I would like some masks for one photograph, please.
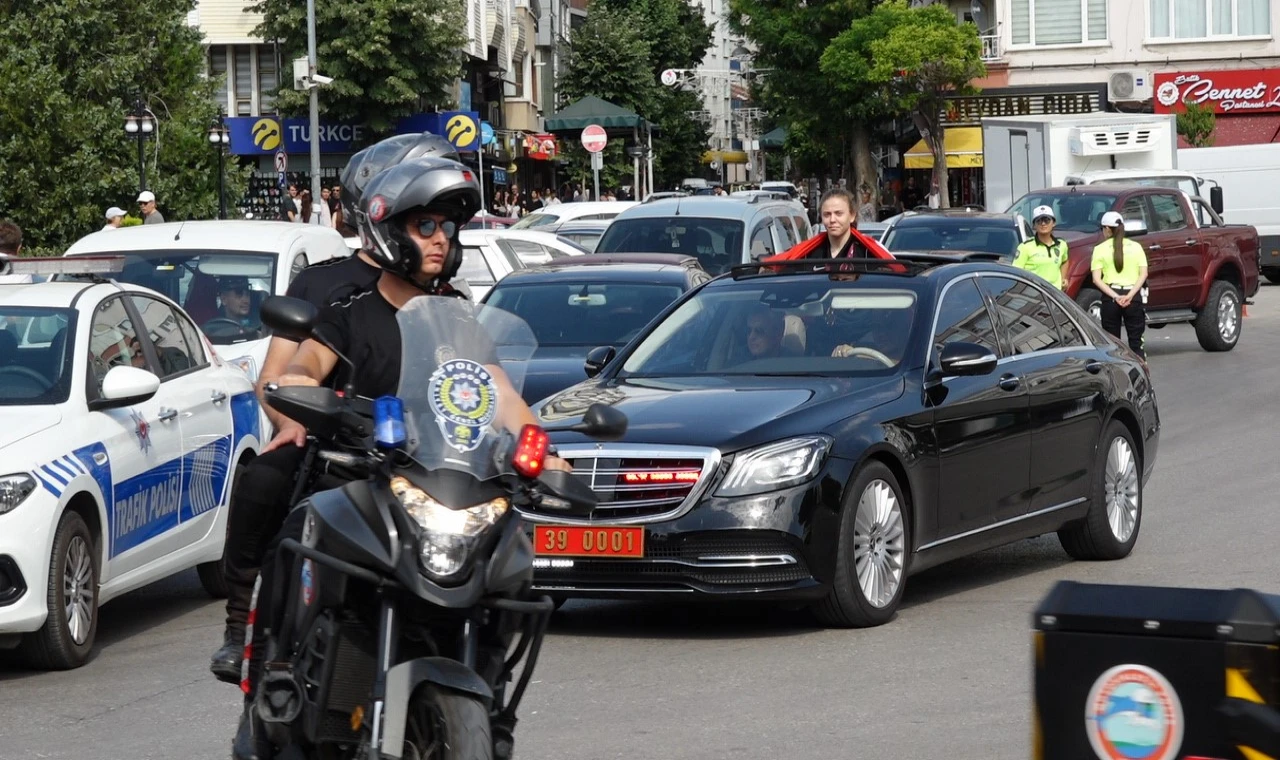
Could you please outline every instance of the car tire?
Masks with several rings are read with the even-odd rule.
[[[198,577],[203,588],[213,599],[225,599],[229,594],[229,584],[226,578],[225,556],[216,561],[198,564],[196,568]],[[233,479],[227,490],[228,495],[235,493],[235,486],[244,472],[246,465],[242,463],[237,464],[234,470]],[[231,522],[228,518],[228,531]]]
[[[1085,519],[1058,530],[1058,537],[1065,551],[1074,559],[1092,561],[1116,560],[1129,556],[1136,542],[1141,526],[1143,497],[1141,461],[1129,430],[1122,422],[1111,420],[1101,440],[1092,476],[1091,503]]]
[[[846,493],[840,521],[840,532],[834,576],[828,595],[814,606],[813,612],[821,623],[830,627],[849,628],[879,626],[892,619],[899,605],[906,583],[907,565],[910,548],[909,509],[896,478],[883,463],[872,461],[862,468]],[[887,581],[892,582],[892,588],[880,588]]]
[[[1237,343],[1241,333],[1242,303],[1239,292],[1234,285],[1226,281],[1218,280],[1211,285],[1206,302],[1194,321],[1195,332],[1202,348],[1207,351],[1216,352],[1231,350]]]
[[[46,589],[48,616],[42,628],[23,638],[21,656],[30,666],[44,670],[67,670],[80,667],[87,661],[94,644],[98,624],[99,558],[93,537],[84,520],[78,513],[68,510],[63,513],[55,532]],[[68,609],[68,595],[72,597],[72,610]]]
[[[1092,288],[1082,288],[1077,295],[1075,299],[1076,303],[1096,320],[1101,323],[1101,311],[1102,295],[1100,291]]]

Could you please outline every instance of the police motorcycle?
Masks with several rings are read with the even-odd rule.
[[[366,401],[322,387],[268,388],[266,402],[324,440],[365,439],[360,451],[323,446],[317,457],[365,477],[307,497],[296,508],[307,510],[301,540],[283,539],[278,552],[273,599],[283,605],[279,629],[269,632],[253,710],[278,757],[309,758],[487,760],[511,756],[517,707],[529,684],[554,604],[548,596],[532,596],[533,549],[516,510],[530,504],[580,515],[595,506],[593,491],[570,473],[543,468],[550,448],[547,430],[526,424],[516,436],[497,426],[506,403],[488,366],[499,362],[519,397],[526,364],[537,346],[528,324],[506,312],[455,298],[422,297],[411,300],[397,315],[404,348],[399,396]],[[300,300],[276,297],[264,304],[264,318],[276,332],[296,339],[324,337],[312,331],[316,309]],[[573,430],[605,441],[625,434],[627,417],[609,407],[596,404]]]

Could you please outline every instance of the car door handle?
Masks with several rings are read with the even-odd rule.
[[[1158,244],[1147,245],[1147,250],[1161,250],[1162,246]]]
[[[211,400],[215,405],[219,404],[223,402],[227,399],[227,394],[223,391],[214,390],[211,395]]]
[[[1009,375],[1005,375],[999,380],[998,385],[1002,390],[1011,391],[1016,390],[1020,385],[1020,380],[1017,376]]]
[[[178,414],[177,409],[167,408],[161,408],[158,418],[161,421],[170,421],[176,418]]]
[[[1103,369],[1103,363],[1095,360],[1092,360],[1086,363],[1085,368],[1087,371],[1093,374],[1097,374]]]
[[[1194,245],[1196,245],[1199,241],[1195,239],[1188,239],[1184,241],[1184,244],[1189,246]]]

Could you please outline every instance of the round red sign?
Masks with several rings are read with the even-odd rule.
[[[607,136],[604,128],[598,125],[592,124],[583,129],[581,136],[581,142],[585,149],[593,154],[602,151],[607,144]]]

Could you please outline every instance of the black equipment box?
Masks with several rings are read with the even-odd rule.
[[[1246,589],[1219,590],[1058,582],[1034,612],[1034,717],[1033,758],[1044,760],[1280,760],[1280,597]]]

